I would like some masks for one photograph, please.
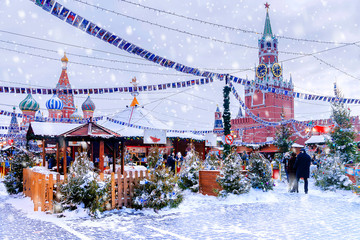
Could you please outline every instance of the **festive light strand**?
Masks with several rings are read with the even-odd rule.
[[[73,61],[68,61],[71,62],[73,64],[79,65],[92,67],[118,71],[123,72],[145,73],[147,74],[158,75],[177,76],[186,76],[181,74],[166,73],[152,72],[136,70],[132,70],[120,68],[116,68],[107,66],[103,66],[92,64],[85,63]],[[54,61],[59,61],[59,59],[58,58],[54,58],[47,56],[20,51],[7,48],[0,47],[0,49],[4,50],[32,56]]]
[[[96,94],[119,93],[125,93],[140,92],[165,90],[171,88],[185,88],[192,87],[196,85],[200,85],[211,84],[214,80],[211,78],[200,78],[202,79],[197,79],[185,81],[168,83],[152,85],[148,85],[123,87],[97,88],[62,89],[50,88],[28,88],[20,87],[0,86],[0,93],[31,94],[47,95],[58,94],[72,94],[76,95],[89,94]]]
[[[162,28],[188,35],[204,39],[222,43],[232,45],[243,47],[250,49],[258,49],[258,47],[237,43],[232,42],[218,39],[211,37],[205,36],[198,34],[192,33],[163,25],[155,23],[145,20],[134,17],[117,12],[113,10],[108,9],[95,5],[89,3],[85,1],[79,0],[72,0],[86,5],[87,5],[106,12],[112,13],[116,15],[122,16],[127,18],[145,23],[156,26]],[[306,53],[302,53],[285,51],[279,51],[277,52],[286,54],[295,55],[307,55]]]
[[[77,54],[66,51],[66,55],[69,56],[74,56],[78,57],[91,59],[96,60],[106,61],[116,63],[122,63],[136,65],[142,66],[146,66],[159,67],[153,64],[141,63],[124,61],[113,59],[102,58],[96,57],[92,57],[85,55]],[[37,50],[40,50],[53,53],[58,53],[58,51],[54,50],[37,47],[19,43],[1,40],[0,41],[1,42],[18,46],[25,47]]]
[[[79,16],[75,13],[64,7],[60,4],[55,1],[45,0],[47,1],[36,1],[35,3],[44,9],[60,19],[65,21],[71,24],[75,27],[77,27],[91,35],[95,36],[121,49],[140,56],[150,61],[157,63],[162,66],[169,68],[173,68],[178,71],[185,73],[192,74],[198,76],[212,77],[216,77],[223,81],[224,74],[215,73],[206,71],[202,71],[199,69],[186,66],[161,57],[139,47],[134,44],[130,43],[106,30],[101,28],[87,20]],[[310,56],[312,54],[305,54]]]
[[[0,29],[0,32],[12,35],[28,38],[46,42],[58,44],[67,46],[77,48],[94,51],[95,52],[105,53],[106,54],[119,56],[127,58],[130,58],[143,61],[147,61],[146,60],[138,57],[135,57],[117,53],[105,51],[103,50],[93,48],[81,46],[82,45],[77,45],[61,42],[56,41],[32,36],[18,33],[8,31]]]
[[[50,122],[69,123],[78,123],[83,124],[81,123],[86,123],[92,120],[93,121],[98,121],[103,119],[103,116],[90,118],[75,119],[69,118],[60,118],[40,117],[35,117],[31,115],[19,113],[16,113],[0,109],[0,115],[9,116],[14,116],[20,118],[24,118],[36,121],[43,122]]]
[[[250,33],[258,35],[262,35],[263,33],[251,30],[248,30],[240,28],[233,27],[221,24],[206,21],[186,16],[172,12],[162,10],[144,5],[139,3],[135,3],[130,1],[124,0],[119,0],[121,1],[129,4],[147,9],[161,13],[162,13],[178,17],[197,22],[204,24],[211,25],[213,26],[222,28],[235,31],[240,31],[246,33]],[[328,41],[318,40],[299,38],[285,36],[277,35],[275,37],[291,40],[319,43],[330,44],[352,44],[350,43],[344,42]],[[79,2],[81,2],[78,0],[73,0]]]

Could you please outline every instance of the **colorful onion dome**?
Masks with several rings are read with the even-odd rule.
[[[95,105],[93,101],[91,99],[89,95],[82,105],[82,110],[85,111],[95,111]]]
[[[64,51],[64,55],[61,59],[62,62],[68,62],[68,59],[65,52]]]
[[[31,93],[29,93],[26,98],[22,101],[20,102],[19,107],[21,111],[35,111],[39,110],[39,103],[37,103],[35,99],[32,97]]]
[[[46,106],[48,110],[62,110],[64,105],[62,101],[60,100],[56,94],[54,94],[53,97],[46,102]]]
[[[35,118],[42,118],[42,114],[40,110],[38,110],[35,115]]]
[[[70,119],[81,119],[82,117],[82,115],[78,112],[78,108],[76,106],[76,109],[74,113],[70,115]]]

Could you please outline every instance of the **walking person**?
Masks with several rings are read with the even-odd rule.
[[[295,184],[296,178],[296,169],[294,167],[296,161],[296,157],[297,157],[295,152],[292,152],[290,157],[288,161],[287,167],[288,177],[289,191],[291,192],[295,192],[295,188],[296,182]]]
[[[294,167],[296,170],[296,180],[295,189],[297,193],[298,191],[298,183],[301,177],[302,178],[304,179],[304,190],[306,195],[308,192],[308,180],[310,173],[311,158],[306,152],[304,148],[300,150],[300,152],[297,157],[295,162]]]
[[[175,161],[172,155],[170,154],[167,158],[166,166],[169,167],[171,172],[175,173]]]

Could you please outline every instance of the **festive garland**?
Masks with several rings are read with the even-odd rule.
[[[191,87],[195,85],[201,85],[208,84],[213,82],[213,78],[202,78],[200,79],[196,79],[192,80],[169,83],[160,84],[154,85],[150,85],[121,87],[99,88],[92,88],[70,89],[60,89],[52,88],[54,89],[46,88],[24,88],[20,87],[0,86],[0,93],[32,94],[50,95],[57,94],[66,94],[64,95],[71,94],[77,95],[86,94],[95,94],[118,93],[122,93],[143,92],[150,91],[165,90],[169,88],[180,88]]]
[[[60,118],[40,117],[33,117],[35,116],[19,113],[10,112],[5,110],[0,110],[0,115],[9,116],[15,116],[19,118],[26,118],[34,121],[43,122],[50,122],[69,123],[76,123],[83,124],[89,122],[90,120],[94,121],[98,121],[103,119],[103,116],[90,118],[75,119],[67,118]]]
[[[162,57],[133,44],[105,29],[100,27],[67,8],[61,4],[53,0],[30,0],[40,7],[44,10],[75,27],[87,33],[92,36],[96,37],[120,49],[139,56],[147,60],[167,68],[171,68],[183,73],[210,78],[215,77],[223,81],[225,74],[203,71],[198,68],[190,67]],[[232,81],[262,90],[297,98],[308,100],[333,102],[338,101],[349,104],[360,104],[360,99],[346,98],[337,99],[336,97],[325,96],[295,92],[284,89],[269,86],[233,76],[229,76]],[[96,94],[106,93],[106,88],[101,88],[97,89],[91,89]],[[152,88],[162,90],[163,88],[163,84],[157,85],[148,85]],[[49,93],[48,89],[44,90],[43,89],[32,91],[34,94],[45,91]],[[184,87],[184,82],[177,82],[175,87]],[[109,88],[108,89],[109,94],[111,89],[113,93],[116,89],[120,92],[120,88]],[[128,90],[133,87],[127,87]],[[158,89],[160,85],[162,89]],[[88,92],[91,90],[87,88]],[[66,91],[72,91],[71,89]]]

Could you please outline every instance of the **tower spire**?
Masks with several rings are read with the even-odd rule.
[[[272,37],[273,36],[271,26],[270,19],[269,15],[268,10],[270,6],[270,4],[266,3],[265,5],[264,3],[267,12],[266,13],[266,17],[263,36],[265,38],[269,36],[270,37]]]

